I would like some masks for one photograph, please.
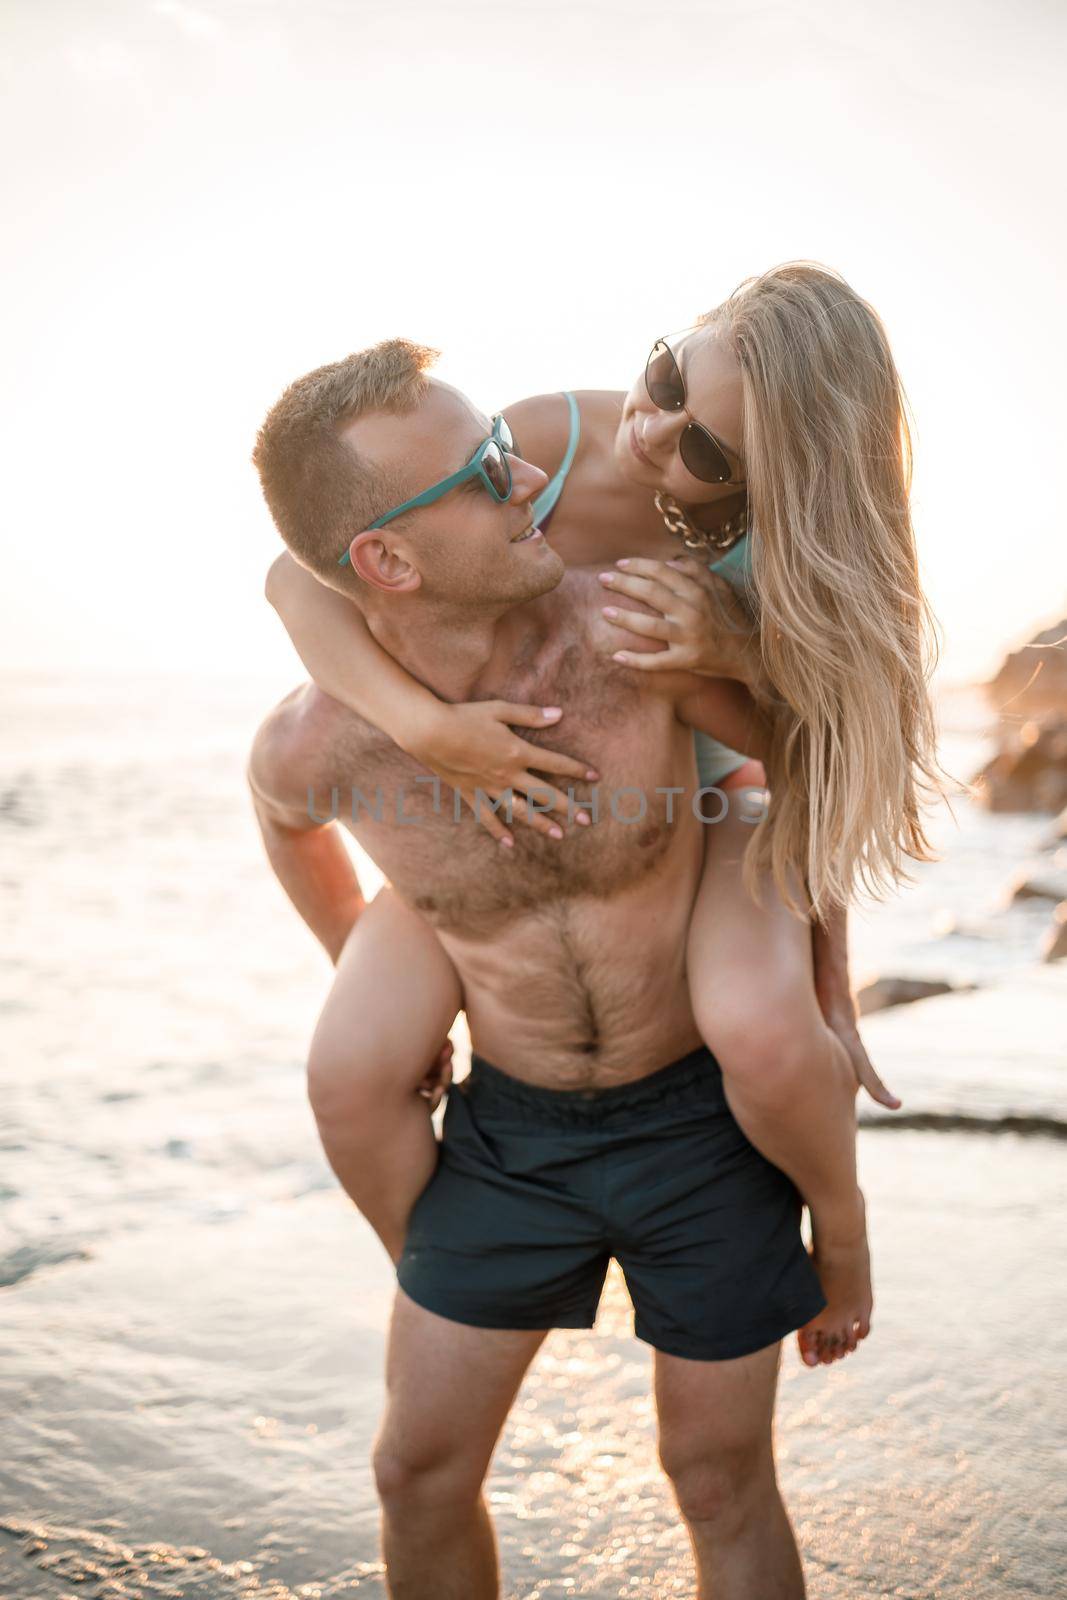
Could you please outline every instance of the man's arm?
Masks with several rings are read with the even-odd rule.
[[[337,822],[319,823],[308,813],[306,776],[301,772],[300,712],[289,700],[275,709],[258,729],[246,771],[257,819],[270,865],[295,908],[335,964],[347,938],[365,905],[356,873]]]
[[[900,1109],[901,1101],[885,1084],[874,1068],[859,1033],[857,1011],[850,980],[848,954],[847,906],[839,905],[833,907],[824,922],[814,921],[812,927],[812,950],[815,992],[825,1021],[847,1050],[858,1082],[874,1100],[890,1109]]]
[[[847,1018],[851,1022],[855,1021],[856,1011],[849,974],[848,957],[847,908],[840,905],[833,907],[825,922],[814,921],[812,936],[813,962],[815,987],[825,1019],[833,1027],[835,1019]]]

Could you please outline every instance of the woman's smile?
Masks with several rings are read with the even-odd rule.
[[[640,446],[635,419],[631,419],[629,437],[630,446],[637,459],[644,465],[656,470],[660,470]]]

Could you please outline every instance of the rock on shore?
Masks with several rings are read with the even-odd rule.
[[[1000,720],[999,750],[974,777],[979,800],[993,812],[1060,811],[1067,805],[1067,618],[1059,623],[1036,634],[1023,649],[1009,654],[992,680],[985,686],[987,695]]]
[[[1067,958],[1067,899],[1056,907],[1042,950],[1043,959],[1047,964]]]
[[[893,1007],[931,998],[953,992],[958,986],[944,980],[892,975],[883,975],[858,989],[856,997],[859,1014],[865,1016]]]
[[[1037,632],[1024,647],[1007,655],[997,673],[987,686],[987,692],[995,707],[1023,717],[1038,717],[1067,711],[1067,649],[1063,646],[1067,636],[1067,616],[1056,624]]]

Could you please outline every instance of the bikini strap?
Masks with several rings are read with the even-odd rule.
[[[578,447],[581,429],[579,407],[573,392],[564,392],[569,410],[569,437],[565,454],[558,470],[534,501],[532,509],[535,522],[539,524],[543,518],[547,518],[555,507],[561,495]]]

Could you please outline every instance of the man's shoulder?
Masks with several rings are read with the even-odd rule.
[[[249,783],[257,794],[282,806],[303,802],[309,783],[316,784],[323,769],[330,767],[342,740],[347,755],[357,754],[362,743],[370,743],[376,731],[351,710],[329,696],[311,681],[292,690],[266,714],[254,737],[248,768]]]
[[[328,696],[312,682],[308,681],[289,692],[264,716],[257,733],[257,739],[273,746],[295,748],[315,737],[319,737],[337,722],[337,713],[344,713],[346,708]]]

